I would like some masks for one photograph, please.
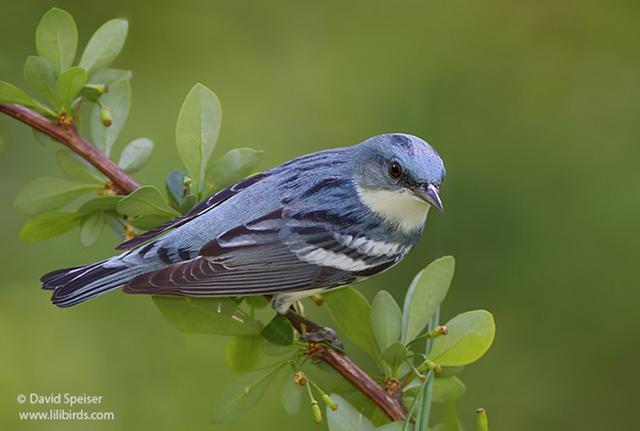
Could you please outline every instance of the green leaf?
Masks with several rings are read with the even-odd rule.
[[[0,81],[0,103],[11,104],[18,104],[26,107],[35,109],[49,116],[55,117],[56,114],[48,108],[27,94],[27,93],[11,84],[4,81]]]
[[[209,164],[206,174],[207,182],[213,186],[217,190],[225,188],[235,182],[248,176],[253,173],[265,154],[261,151],[250,148],[238,148],[229,151],[220,158]]]
[[[345,335],[356,347],[374,357],[378,356],[375,347],[370,321],[371,308],[365,297],[353,288],[349,287],[345,287],[331,291],[323,295],[324,302],[327,306],[331,315],[341,333]]]
[[[149,216],[140,216],[133,219],[129,219],[128,222],[130,224],[134,227],[140,230],[145,231],[161,225],[172,219],[172,217],[165,215],[151,215]]]
[[[93,109],[91,117],[91,127],[93,143],[107,155],[110,154],[112,147],[123,128],[128,116],[129,112],[131,97],[131,88],[129,79],[120,79],[109,86],[109,91],[100,97],[100,101],[111,111],[112,123],[110,127],[105,127],[100,118],[100,105],[96,104]]]
[[[420,387],[416,401],[417,407],[415,417],[415,431],[428,431],[428,426],[430,418],[432,399],[432,392],[434,376],[432,371],[427,374],[427,380],[423,382]]]
[[[269,304],[270,306],[270,302],[265,296],[259,295],[255,296],[249,296],[244,298],[245,303],[251,307],[258,309],[266,308]]]
[[[65,72],[72,65],[76,54],[78,38],[78,33],[75,21],[69,13],[61,9],[55,8],[51,8],[43,17],[37,27],[35,36],[36,40],[36,48],[39,55],[49,60],[58,74]]]
[[[180,215],[170,207],[158,189],[153,186],[147,185],[139,188],[121,200],[118,204],[117,211],[121,214],[125,215],[146,216],[157,216],[172,217]]]
[[[266,341],[260,336],[255,335],[253,336],[235,336],[230,338],[225,348],[225,355],[228,365],[232,370],[240,373],[248,371],[255,368],[260,365],[263,355],[262,347]]]
[[[371,421],[357,410],[348,402],[343,398],[336,394],[331,394],[330,396],[338,406],[338,409],[334,411],[327,407],[326,410],[327,420],[329,431],[375,431],[375,426]]]
[[[384,352],[382,356],[384,361],[392,367],[392,369],[397,370],[404,361],[408,354],[407,350],[401,342],[395,342],[387,348]]]
[[[31,215],[37,214],[45,211],[58,209],[63,207],[77,197],[88,192],[99,190],[102,186],[99,184],[82,183],[65,179],[57,178],[38,178],[25,186],[18,195],[14,203],[15,207],[24,212]]]
[[[433,390],[433,396],[432,401],[436,403],[444,403],[461,398],[464,394],[466,390],[466,387],[462,381],[456,377],[438,377],[434,379]]]
[[[91,75],[88,82],[91,84],[103,84],[109,86],[120,79],[124,79],[131,80],[132,76],[132,72],[128,70],[112,69],[103,69],[98,71]]]
[[[143,167],[146,162],[147,162],[153,151],[154,145],[152,141],[146,138],[139,138],[132,141],[125,147],[120,156],[118,163],[118,165],[128,173],[132,173],[136,172]]]
[[[297,414],[300,408],[301,402],[305,392],[303,387],[295,383],[295,378],[296,370],[291,367],[287,373],[285,379],[281,392],[281,402],[286,412],[289,416],[293,416]]]
[[[128,21],[124,19],[113,19],[102,25],[91,37],[81,57],[79,64],[91,74],[110,65],[113,60],[118,56],[122,49],[126,39],[128,30]]]
[[[196,196],[192,194],[188,193],[184,198],[178,209],[180,213],[184,214],[185,213],[189,211],[197,202]]]
[[[167,320],[173,325],[183,332],[222,335],[258,335],[262,328],[261,324],[253,319],[238,307],[230,298],[182,298],[159,296],[152,297],[156,305]]]
[[[443,366],[462,366],[474,362],[484,355],[491,345],[495,334],[495,323],[492,314],[485,310],[473,310],[459,315],[447,322],[448,335],[439,337],[434,340],[430,356],[431,360]]]
[[[86,248],[92,245],[97,241],[101,234],[103,230],[105,222],[104,218],[104,214],[101,212],[94,212],[94,213],[85,218],[83,222],[82,222],[80,238],[82,243]]]
[[[46,212],[31,218],[25,224],[20,233],[20,238],[24,240],[35,241],[43,240],[64,234],[72,228],[79,222],[80,218],[78,214],[73,212]]]
[[[56,73],[52,65],[46,58],[37,56],[29,56],[25,62],[24,71],[24,78],[26,83],[35,91],[46,100],[50,102],[56,109],[60,107],[56,93]]]
[[[239,376],[227,384],[218,395],[214,401],[213,412],[211,416],[211,422],[215,424],[225,423],[233,420],[243,415],[260,401],[268,388],[282,368],[284,364],[279,364],[246,373]]]
[[[441,409],[441,422],[434,427],[433,426],[433,431],[463,431],[463,428],[460,423],[458,419],[455,407],[455,401],[451,401],[444,404]]]
[[[178,116],[176,128],[176,140],[178,153],[189,175],[193,181],[192,189],[196,195],[201,194],[208,162],[217,142],[221,121],[222,112],[220,102],[214,93],[202,84],[198,83],[190,90],[183,103]]]
[[[113,233],[119,237],[122,236],[124,230],[127,223],[124,219],[117,215],[112,213],[106,213],[106,222],[109,227]]]
[[[289,345],[293,343],[293,329],[289,321],[284,315],[276,314],[266,327],[262,330],[261,335],[272,343],[279,345]]]
[[[403,391],[403,396],[407,396],[415,398],[421,390],[423,382],[416,377],[415,377],[406,385],[404,386]]]
[[[415,431],[428,431],[428,427],[430,422],[431,414],[433,391],[434,371],[428,371],[426,375],[426,379],[420,387],[416,401],[417,407],[415,417]],[[429,321],[429,329],[433,329],[438,325],[440,317],[440,305],[437,305]],[[429,355],[432,348],[433,339],[426,339],[425,354]]]
[[[62,74],[61,74],[56,82],[56,93],[59,101],[62,105],[67,113],[72,113],[72,104],[86,83],[87,77],[85,69],[78,67],[72,67]]]
[[[392,344],[400,340],[402,328],[402,315],[399,307],[393,297],[386,291],[382,290],[377,293],[372,302],[371,307],[371,326],[375,340],[380,351],[383,352]]]
[[[117,207],[118,202],[122,199],[122,196],[99,196],[85,202],[79,207],[78,212],[83,213],[92,213],[97,211],[110,212],[115,212]]]
[[[444,300],[452,280],[455,264],[454,258],[450,256],[445,256],[434,261],[416,275],[413,280],[406,295],[403,310],[403,329],[402,339],[405,344],[411,341],[422,332],[430,320],[439,304]]]
[[[278,357],[286,355],[290,356],[297,352],[297,347],[293,344],[288,346],[278,345],[268,342],[266,342],[263,347],[263,351],[265,355],[269,356]]]
[[[167,176],[165,183],[167,194],[169,198],[169,201],[177,207],[181,205],[184,199],[184,179],[187,175],[185,173],[175,170],[171,170]]]
[[[56,155],[58,164],[62,172],[70,178],[86,182],[98,182],[103,183],[105,179],[96,169],[83,159],[70,150],[66,149],[62,149],[57,151]]]
[[[38,102],[33,99],[27,93],[11,84],[4,81],[0,81],[0,102],[8,104],[18,104],[23,105],[28,107],[33,106],[33,104]]]

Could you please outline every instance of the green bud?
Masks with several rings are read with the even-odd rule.
[[[448,330],[446,326],[441,325],[436,327],[433,331],[431,331],[427,334],[428,338],[436,338],[443,335],[447,335],[448,334]]]
[[[108,127],[112,125],[112,117],[111,112],[109,108],[103,105],[102,104],[100,111],[100,119],[102,123],[105,127]]]
[[[334,411],[337,410],[338,406],[330,397],[328,394],[324,393],[322,395],[322,399],[325,404],[332,410]]]
[[[431,339],[439,337],[448,334],[448,329],[447,327],[443,325],[438,325],[434,330],[427,332],[423,333],[411,341],[410,341],[409,345],[424,339]]]
[[[324,301],[323,296],[319,294],[315,294],[310,296],[315,305],[319,306],[323,305]]]
[[[476,425],[477,431],[489,431],[488,424],[488,417],[484,408],[478,408],[476,411]]]
[[[426,367],[430,370],[435,371],[433,372],[438,373],[442,372],[442,366],[439,364],[432,362],[434,361],[427,360],[425,364]]]
[[[186,195],[188,192],[192,184],[192,180],[190,177],[186,176],[183,179],[183,195]]]
[[[314,422],[318,424],[321,424],[323,420],[322,415],[321,408],[320,408],[318,403],[316,400],[312,400],[311,405],[314,418]]]

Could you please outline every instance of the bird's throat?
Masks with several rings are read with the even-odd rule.
[[[357,186],[358,195],[362,203],[375,213],[386,221],[396,225],[402,230],[406,232],[412,232],[418,229],[421,229],[425,222],[430,206],[426,203],[408,191],[396,191],[368,189]]]

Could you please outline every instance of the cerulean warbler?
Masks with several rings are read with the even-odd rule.
[[[117,249],[127,249],[123,253],[103,261],[86,266],[55,271],[42,277],[43,289],[53,290],[52,302],[61,307],[69,307],[122,286],[127,293],[180,296],[233,296],[270,295],[275,310],[285,314],[293,302],[310,295],[360,281],[382,272],[399,262],[414,245],[421,234],[430,206],[443,210],[439,192],[445,173],[443,162],[435,150],[419,137],[396,133],[375,136],[355,146],[327,150],[300,157],[241,181],[209,197],[181,216],[120,245]]]

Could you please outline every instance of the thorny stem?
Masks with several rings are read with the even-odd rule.
[[[12,104],[0,104],[0,111],[62,143],[103,173],[112,182],[112,188],[119,194],[129,194],[139,187],[138,183],[116,164],[79,134],[75,128],[59,124],[23,106]],[[399,397],[389,394],[346,355],[326,347],[312,343],[317,345],[313,355],[333,368],[374,403],[393,421],[400,421],[405,419],[406,411]],[[300,329],[299,324],[296,329]]]

